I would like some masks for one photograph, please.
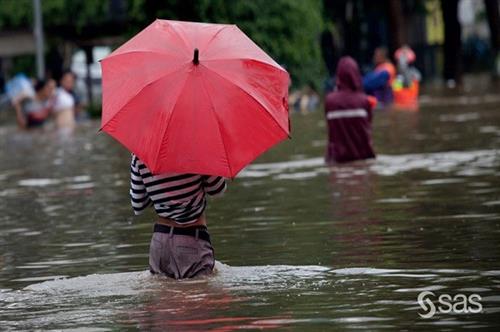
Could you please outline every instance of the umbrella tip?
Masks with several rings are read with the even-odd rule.
[[[196,47],[194,50],[193,64],[194,63],[196,65],[200,64],[199,63],[199,51]]]

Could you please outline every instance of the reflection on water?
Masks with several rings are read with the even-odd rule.
[[[294,138],[274,149],[246,169],[233,181],[225,198],[211,202],[208,217],[217,257],[217,273],[209,278],[179,282],[150,276],[146,269],[148,248],[154,215],[151,210],[141,218],[133,218],[128,201],[128,173],[129,153],[103,134],[97,134],[98,123],[85,123],[69,142],[48,133],[19,133],[10,125],[0,125],[0,211],[0,322],[2,329],[25,330],[39,329],[58,330],[83,328],[98,331],[130,329],[148,330],[225,331],[245,329],[271,329],[320,330],[358,328],[373,330],[422,328],[428,330],[494,327],[500,308],[500,209],[500,117],[497,99],[486,96],[469,99],[424,99],[424,108],[419,112],[378,112],[375,119],[375,146],[379,154],[378,159],[328,167],[323,162],[325,125],[319,113],[293,117]],[[484,314],[439,314],[431,319],[420,319],[416,295],[425,289],[440,294],[481,294]]]

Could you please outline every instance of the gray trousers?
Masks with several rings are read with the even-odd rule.
[[[149,256],[149,263],[150,271],[154,274],[159,274],[178,279],[189,278],[211,274],[215,263],[213,246],[209,242],[194,236],[154,232],[151,240]]]

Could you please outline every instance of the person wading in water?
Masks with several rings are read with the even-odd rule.
[[[226,189],[226,182],[223,177],[192,174],[165,174],[153,175],[148,168],[137,156],[133,155],[131,165],[131,187],[130,192],[132,206],[136,214],[142,213],[147,206],[153,205],[158,217],[155,224],[149,252],[149,265],[151,273],[165,275],[172,278],[179,279],[207,275],[212,272],[215,264],[214,253],[207,227],[205,212],[207,204],[206,195],[214,196],[221,195]]]

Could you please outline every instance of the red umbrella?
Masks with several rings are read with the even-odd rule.
[[[103,76],[103,107],[101,128],[138,156],[156,174],[167,172],[176,173],[193,173],[233,177],[245,166],[266,150],[289,135],[288,98],[289,74],[253,42],[235,25],[211,24],[161,20],[157,20],[101,61]]]

